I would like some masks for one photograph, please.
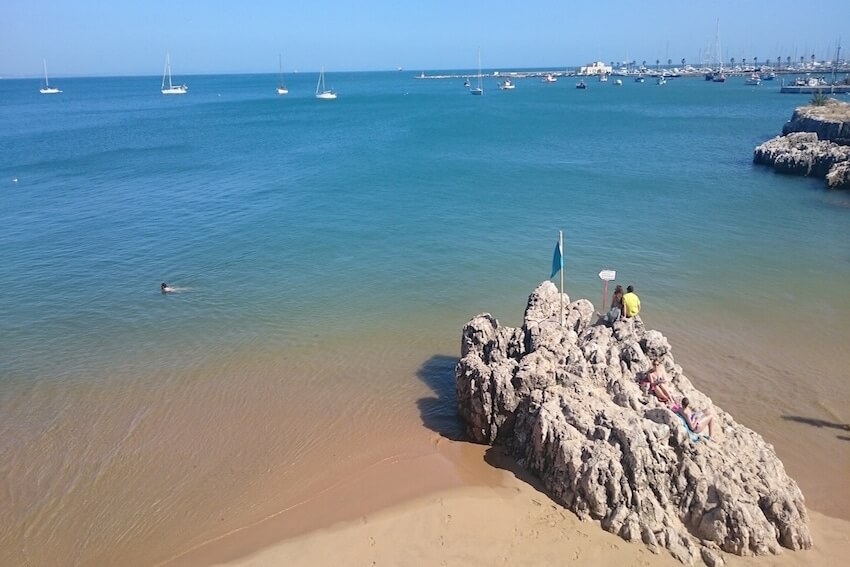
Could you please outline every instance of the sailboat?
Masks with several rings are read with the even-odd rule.
[[[322,66],[320,73],[319,79],[317,83],[316,92],[316,98],[329,100],[337,98],[337,94],[330,89],[326,89],[325,85],[324,76],[324,71]]]
[[[481,61],[480,54],[480,48],[478,51],[478,72],[477,79],[478,77],[477,87],[470,88],[469,92],[473,95],[483,95],[484,93],[482,85]]]
[[[279,55],[279,84],[277,88],[277,95],[285,95],[289,92],[285,84],[283,79],[282,66],[282,56]]]
[[[172,82],[170,59],[170,54],[166,54],[166,58],[165,67],[163,76],[161,90],[162,94],[187,94],[188,88],[185,84],[175,86]],[[166,85],[166,78],[167,80],[167,88]]]
[[[43,60],[44,72],[44,86],[38,91],[42,94],[58,94],[63,92],[59,88],[55,87],[50,87],[49,84],[46,65],[46,60],[47,59]]]

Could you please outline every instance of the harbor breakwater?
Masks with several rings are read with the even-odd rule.
[[[757,433],[738,422],[698,390],[675,362],[669,342],[659,331],[645,329],[639,318],[619,320],[610,327],[597,323],[593,305],[584,298],[568,304],[563,325],[559,324],[562,295],[551,282],[543,282],[529,297],[521,328],[504,327],[488,313],[472,318],[462,330],[461,359],[456,368],[457,407],[471,438],[477,442],[502,445],[526,469],[539,478],[550,495],[583,519],[599,521],[602,528],[627,540],[643,543],[655,552],[663,549],[688,566],[700,560],[711,566],[724,564],[723,552],[738,555],[778,554],[782,548],[798,550],[812,548],[805,500],[796,482],[789,477],[771,445]],[[650,359],[659,359],[665,368],[668,389],[676,400],[687,396],[692,406],[714,415],[716,434],[700,440],[674,412],[641,386],[639,380],[650,368]]]
[[[779,173],[792,174],[825,178],[830,189],[850,189],[850,105],[833,99],[827,99],[824,104],[800,107],[795,110],[791,119],[783,126],[783,134],[761,144],[754,149],[753,163],[772,166]]]

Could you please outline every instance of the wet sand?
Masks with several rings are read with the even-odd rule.
[[[430,433],[434,451],[411,459],[380,466],[298,508],[287,511],[195,549],[167,564],[300,565],[357,565],[436,564],[457,565],[525,564],[678,565],[666,551],[656,555],[641,544],[630,544],[602,530],[595,522],[583,523],[540,491],[535,480],[516,468],[499,450],[448,439],[454,433],[445,423]],[[694,382],[740,422],[756,430],[774,445],[789,474],[797,480],[807,498],[815,547],[807,552],[785,552],[779,557],[744,558],[723,555],[730,565],[840,565],[850,552],[850,423],[847,385],[841,378],[848,354],[835,351],[834,337],[828,340],[835,327],[809,329],[783,325],[743,324],[739,319],[731,329],[723,314],[705,317],[698,332],[672,319],[660,321],[658,326],[670,339],[677,361]],[[808,375],[810,382],[794,381],[796,375]]]
[[[173,566],[194,565],[266,566],[281,565],[550,565],[569,564],[671,566],[681,565],[665,551],[654,553],[641,543],[630,543],[600,529],[596,522],[583,522],[543,493],[538,485],[497,450],[461,442],[439,441],[433,454],[404,462],[387,463],[292,510],[280,514],[201,546],[166,563]],[[814,513],[810,522],[816,546],[811,550],[758,558],[723,555],[729,565],[776,566],[815,566],[840,564],[850,551],[850,523]],[[462,485],[409,499],[385,508],[380,503],[424,486],[450,462]],[[282,542],[281,534],[293,534]]]
[[[441,534],[452,555],[423,555],[426,565],[443,561],[476,564],[478,547],[496,550],[516,533],[528,533],[543,521],[529,506],[527,522],[512,511],[529,505],[534,481],[515,474],[487,448],[463,442],[455,411],[453,372],[459,331],[429,332],[399,343],[399,328],[370,334],[368,348],[355,336],[296,351],[258,350],[225,354],[193,369],[166,375],[111,377],[102,381],[86,379],[72,385],[43,383],[27,395],[28,407],[12,403],[19,395],[0,400],[0,408],[9,427],[0,440],[6,471],[0,506],[10,513],[0,531],[0,564],[63,564],[62,557],[80,564],[127,565],[196,565],[255,559],[279,547],[310,559],[309,547],[358,550],[363,524],[386,526],[381,562],[406,563],[403,546],[385,548],[388,540],[405,541],[409,535],[391,531],[395,523],[423,536],[409,544],[425,553]],[[744,315],[707,312],[696,324],[683,324],[676,312],[665,319],[655,313],[645,320],[668,336],[676,359],[694,383],[739,421],[772,442],[788,473],[800,484],[813,519],[816,552],[831,553],[838,543],[830,534],[850,521],[850,385],[844,378],[850,355],[842,346],[849,321],[795,325],[774,316],[769,325]],[[610,561],[590,553],[612,537],[593,524],[578,524],[567,510],[566,521],[546,532],[560,555],[578,553],[589,561]],[[496,539],[464,551],[464,540],[479,541],[484,525],[457,528],[462,517],[474,524],[479,513],[505,528]],[[419,523],[437,526],[438,499],[452,503],[458,537],[426,530]],[[627,564],[668,559],[613,537],[610,543],[628,555]],[[594,541],[588,548],[557,548],[559,538],[571,541],[579,529]],[[509,563],[548,562],[533,549],[517,549]],[[807,561],[817,553],[785,553],[782,561]]]

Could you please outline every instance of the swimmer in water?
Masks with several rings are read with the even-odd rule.
[[[162,283],[161,284],[161,290],[162,294],[166,294],[171,293],[175,291],[175,289],[169,286],[164,282]]]

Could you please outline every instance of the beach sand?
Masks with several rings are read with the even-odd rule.
[[[641,543],[630,543],[602,530],[597,521],[582,522],[567,509],[550,499],[535,481],[496,448],[435,438],[434,453],[407,460],[383,463],[367,473],[291,509],[207,543],[169,561],[168,565],[292,566],[343,565],[371,566],[394,565],[610,565],[681,566],[665,549],[655,553]],[[815,544],[812,550],[755,558],[744,558],[722,554],[728,565],[822,566],[842,564],[850,552],[850,522],[811,513],[811,526]],[[434,479],[447,477],[447,469],[454,470],[456,485],[422,495],[421,491]],[[405,493],[420,495],[399,501]]]

